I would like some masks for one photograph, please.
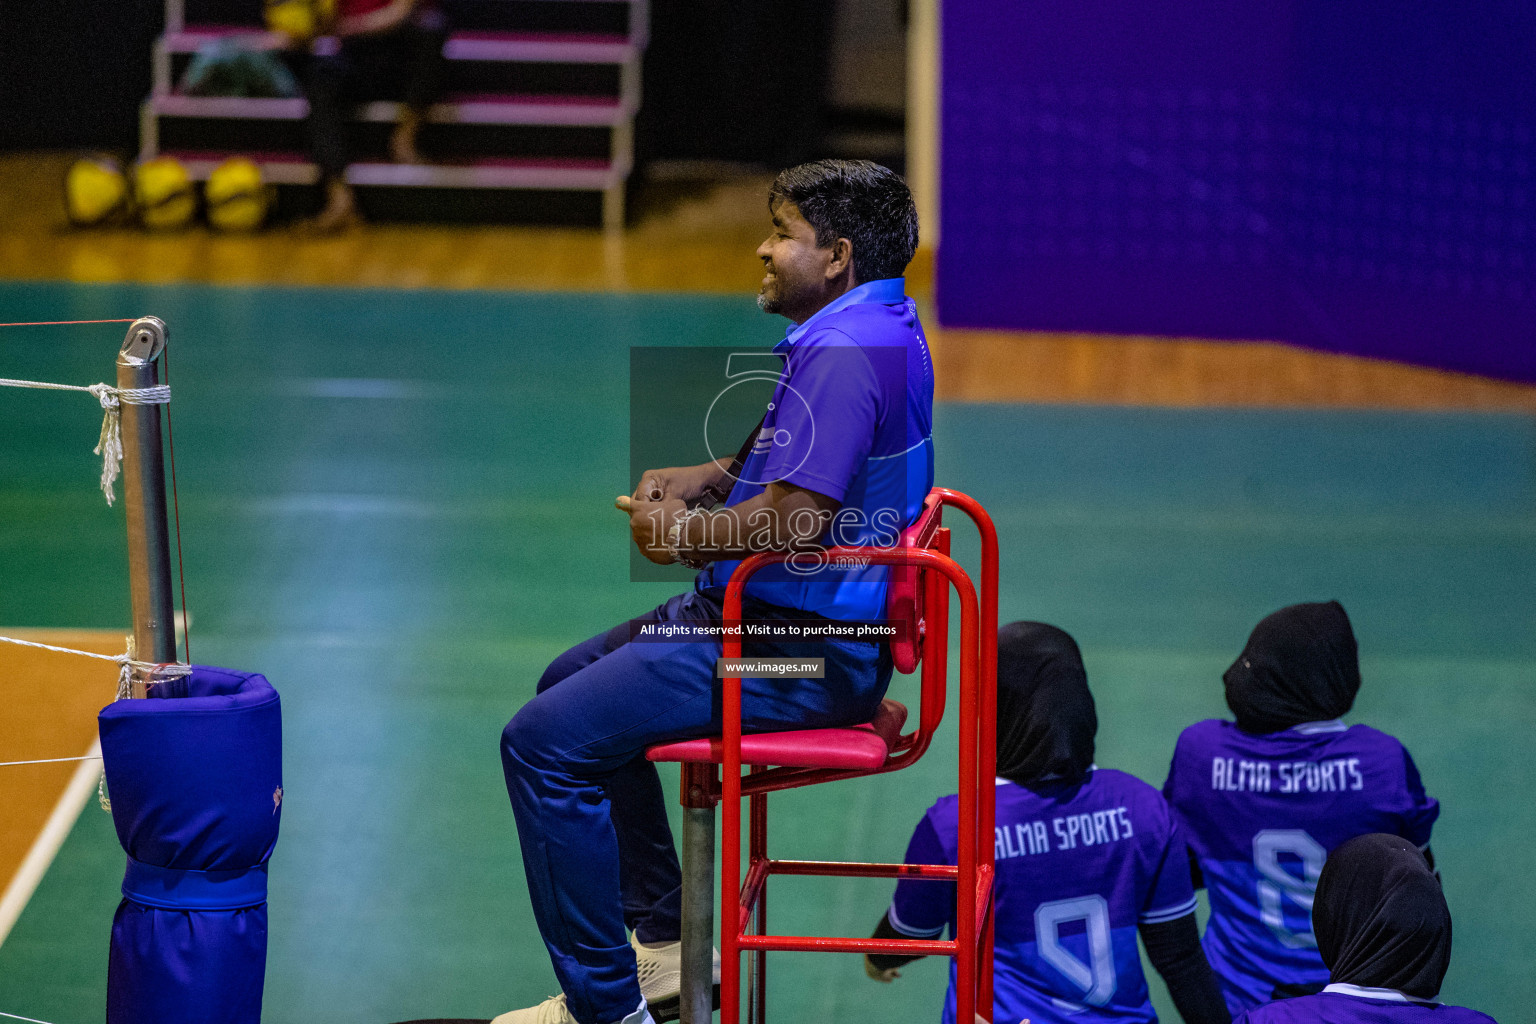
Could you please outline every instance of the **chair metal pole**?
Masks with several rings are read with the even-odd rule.
[[[160,406],[123,403],[120,408],[124,487],[135,656],[141,662],[166,663],[177,661],[163,449]],[[142,317],[130,325],[117,360],[117,388],[138,389],[159,385],[159,361],[168,337],[168,328],[158,317]],[[143,697],[148,679],[136,673],[132,682],[132,697]]]
[[[715,765],[684,763],[682,770],[682,797],[683,809],[681,866],[683,877],[682,891],[680,1024],[710,1024],[713,1018],[713,932],[715,825]]]
[[[767,793],[754,793],[748,797],[749,809],[749,863],[768,863],[767,838],[768,814],[766,804]],[[749,987],[749,1019],[755,1024],[766,1024],[766,983],[767,950],[755,950],[751,954],[752,983]],[[768,879],[765,875],[753,907],[753,935],[767,935],[767,891]],[[764,770],[761,766],[752,766],[748,774],[759,774]]]

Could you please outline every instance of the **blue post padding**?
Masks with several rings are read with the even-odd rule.
[[[169,869],[141,863],[130,856],[122,888],[125,897],[143,905],[171,909],[221,910],[238,909],[264,903],[267,895],[267,864],[248,869],[203,871]]]
[[[124,898],[114,915],[109,956],[107,1024],[194,1024],[260,1024],[267,939],[267,904],[234,911],[177,911],[147,907]]]
[[[276,841],[282,813],[280,697],[262,675],[194,665],[191,676],[152,686],[149,699],[115,701],[99,714],[99,729],[115,828],[129,859],[122,900],[113,921],[108,983],[108,1024],[141,1024],[180,1020],[227,1024],[259,1023],[266,948],[266,864]]]

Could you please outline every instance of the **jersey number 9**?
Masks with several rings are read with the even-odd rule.
[[[1111,941],[1108,906],[1103,896],[1094,895],[1041,903],[1034,912],[1037,948],[1041,957],[1081,990],[1081,1001],[1087,1005],[1105,1006],[1116,992],[1117,981]],[[1088,958],[1086,963],[1062,944],[1060,929],[1065,922],[1084,921]],[[1081,1006],[1057,1000],[1064,1008],[1081,1010]]]

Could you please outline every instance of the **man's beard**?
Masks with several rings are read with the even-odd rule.
[[[770,314],[778,314],[781,310],[781,303],[777,297],[770,297],[765,289],[760,291],[756,298],[756,302],[758,307],[762,312]]]

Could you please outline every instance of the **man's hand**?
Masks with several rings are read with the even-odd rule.
[[[677,537],[677,549],[687,563],[743,558],[758,551],[806,552],[817,548],[828,524],[840,508],[838,500],[791,484],[770,483],[762,492],[734,506],[697,514],[698,521],[686,520],[686,535]],[[631,516],[631,528],[636,544],[646,558],[658,564],[670,564],[673,559],[667,545],[669,528],[690,510],[688,502],[672,494],[659,499],[621,495],[615,499],[615,506]],[[659,483],[653,488],[650,474],[641,477],[641,494],[657,494],[661,489]]]
[[[654,563],[662,565],[672,564],[673,559],[667,545],[667,534],[670,528],[688,509],[681,499],[669,497],[659,501],[639,500],[629,496],[621,496],[615,498],[615,507],[630,515],[630,528],[635,544],[643,556]]]
[[[724,469],[718,462],[689,467],[678,467],[647,470],[641,474],[640,480],[631,496],[635,501],[657,501],[669,498],[679,499],[690,507],[707,496],[711,499],[715,498],[714,488],[721,487],[722,481],[729,482]]]
[[[902,976],[897,968],[887,968],[883,969],[875,966],[867,954],[863,959],[867,976],[875,981],[887,984]]]

